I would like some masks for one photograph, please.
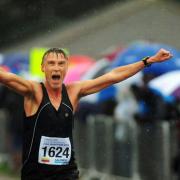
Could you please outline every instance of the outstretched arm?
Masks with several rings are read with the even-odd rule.
[[[144,65],[143,61],[140,61],[129,65],[116,68],[105,74],[95,79],[85,81],[81,81],[76,84],[78,86],[79,92],[79,97],[85,96],[90,94],[95,93],[111,85],[122,81],[132,76],[144,68],[145,65]],[[170,52],[165,50],[166,49],[161,49],[153,56],[151,56],[148,60],[147,58],[147,63],[150,64],[162,62],[167,60],[171,58],[172,56]]]
[[[24,96],[25,96],[33,92],[33,83],[30,81],[23,79],[23,78],[12,73],[7,72],[2,69],[0,69],[0,83],[1,83],[15,91],[20,94]]]

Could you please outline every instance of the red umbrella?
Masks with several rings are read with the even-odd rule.
[[[0,65],[0,70],[8,72],[10,72],[10,68],[8,66],[4,65]]]
[[[109,61],[113,61],[116,57],[118,55],[125,49],[121,47],[118,47],[114,49],[108,53],[105,54],[105,59],[106,57]]]

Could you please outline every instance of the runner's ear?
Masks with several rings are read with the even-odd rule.
[[[41,71],[44,72],[44,66],[45,65],[41,64]]]

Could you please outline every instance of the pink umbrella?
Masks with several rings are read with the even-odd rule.
[[[68,72],[66,77],[64,81],[65,83],[69,83],[71,82],[80,80],[81,78],[84,74],[95,62],[95,60],[90,57],[83,55],[74,55],[70,56],[70,64]]]

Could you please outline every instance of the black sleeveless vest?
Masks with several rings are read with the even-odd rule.
[[[75,162],[74,153],[73,139],[72,134],[74,117],[73,116],[73,108],[69,99],[66,89],[65,85],[63,83],[62,90],[62,98],[58,111],[54,108],[50,101],[45,87],[43,83],[41,83],[43,92],[43,98],[39,108],[36,114],[32,116],[28,117],[24,116],[23,128],[24,132],[23,141],[23,159],[22,176],[22,180],[28,180],[32,179],[32,180],[55,179],[57,179],[52,177],[58,177],[77,171],[77,166]],[[42,136],[49,137],[69,138],[71,146],[71,156],[70,160],[68,164],[62,165],[51,165],[44,163],[39,163],[38,160],[40,144]],[[53,152],[49,152],[52,154],[53,154]]]

